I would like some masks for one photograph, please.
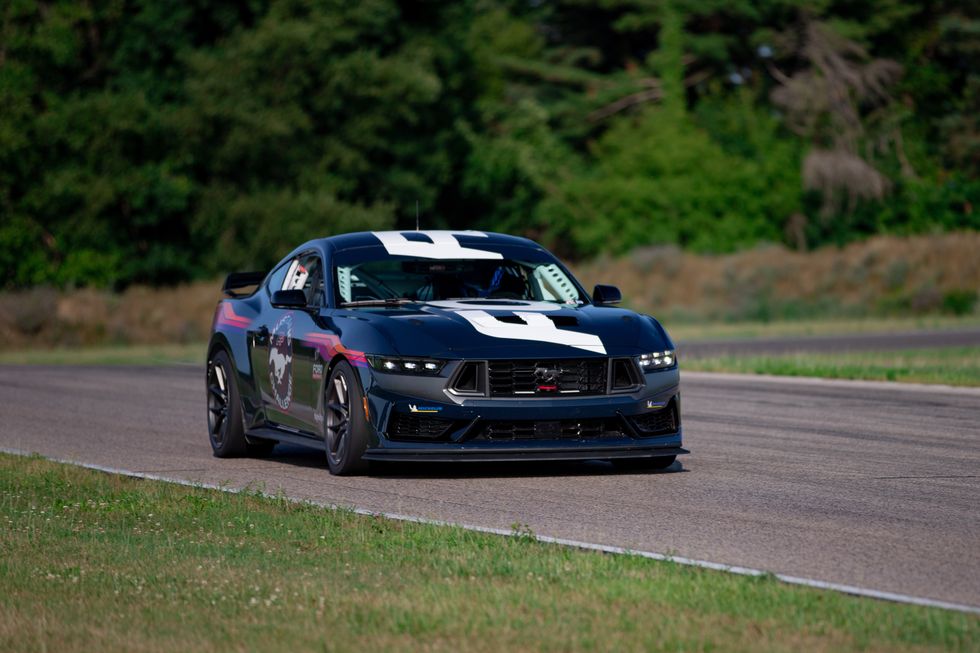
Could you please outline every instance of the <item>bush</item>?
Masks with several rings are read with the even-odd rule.
[[[689,116],[652,108],[631,119],[618,121],[592,149],[596,165],[590,171],[567,180],[539,206],[538,216],[552,240],[569,240],[577,254],[588,257],[603,252],[620,253],[647,244],[675,244],[699,252],[728,252],[764,241],[777,242],[783,239],[784,223],[799,207],[799,151],[793,144],[777,138],[778,123],[750,105],[746,97],[725,103],[717,110],[730,112],[725,125],[715,125],[717,139]],[[738,140],[733,133],[741,135],[742,148],[725,149],[725,140]]]
[[[958,289],[945,292],[941,301],[944,312],[959,316],[967,315],[974,312],[978,298],[978,292],[974,289]]]
[[[47,326],[54,323],[57,317],[57,292],[48,287],[41,287],[26,291],[0,295],[0,332],[7,330],[13,330],[15,334],[22,336],[35,336],[42,332]]]

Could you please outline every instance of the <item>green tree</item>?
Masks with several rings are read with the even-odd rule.
[[[8,0],[0,5],[0,261],[4,286],[168,283],[243,267],[265,267],[305,238],[355,229],[414,227],[417,201],[426,227],[501,229],[538,237],[563,254],[580,257],[650,243],[676,243],[703,251],[725,251],[770,239],[811,247],[872,234],[980,227],[980,5],[959,0],[753,1],[745,0],[432,0],[427,2],[319,0]]]

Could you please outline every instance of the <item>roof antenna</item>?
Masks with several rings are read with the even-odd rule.
[[[419,216],[419,200],[416,200],[416,231],[420,231],[419,224],[420,219]]]

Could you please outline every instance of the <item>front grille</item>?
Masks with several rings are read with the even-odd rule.
[[[591,419],[572,419],[548,421],[538,421],[530,420],[512,421],[490,420],[478,424],[475,440],[505,441],[510,440],[561,439],[592,439],[606,437],[624,437],[621,422],[615,418],[593,418]]]
[[[436,440],[445,436],[453,425],[453,421],[439,418],[424,414],[394,412],[391,416],[387,430],[387,436],[392,439],[399,440]]]
[[[671,434],[678,430],[678,419],[676,407],[676,402],[672,399],[667,406],[659,410],[635,416],[630,418],[634,426],[640,435],[645,436],[651,436]]]
[[[532,395],[598,395],[606,393],[608,370],[608,360],[604,358],[587,358],[589,359],[535,360],[489,360],[489,388],[491,397]]]

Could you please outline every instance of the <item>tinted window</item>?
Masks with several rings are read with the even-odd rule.
[[[407,258],[398,257],[369,261],[347,266],[339,264],[336,269],[337,289],[341,302],[369,301],[399,298],[421,301],[478,298],[532,300],[574,304],[581,303],[583,299],[569,276],[554,262],[539,262],[502,259],[488,260],[442,260]]]
[[[277,268],[270,276],[266,284],[267,290],[270,295],[276,291],[282,289],[282,288],[286,274],[290,267],[291,261],[290,261]]]

